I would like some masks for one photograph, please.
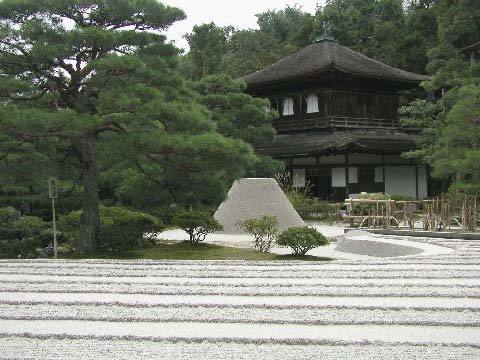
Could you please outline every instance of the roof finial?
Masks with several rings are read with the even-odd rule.
[[[315,37],[314,42],[320,42],[325,40],[334,41],[335,41],[333,36],[331,34],[331,29],[330,22],[326,21],[322,24],[323,32],[323,34],[321,34],[321,29],[318,29]]]

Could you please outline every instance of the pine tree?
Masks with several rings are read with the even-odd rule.
[[[119,192],[126,182],[149,181],[157,190],[172,186],[181,190],[170,192],[182,195],[181,189],[194,189],[186,195],[194,199],[196,189],[212,192],[211,179],[218,180],[227,170],[239,177],[245,164],[255,160],[252,148],[241,140],[229,139],[216,132],[208,109],[197,102],[178,73],[178,50],[166,42],[161,31],[185,16],[181,10],[163,5],[155,0],[27,0],[21,1],[5,0],[0,3],[0,131],[3,139],[0,148],[11,157],[24,150],[41,154],[52,169],[70,168],[81,177],[83,190],[83,211],[77,249],[81,254],[95,251],[98,243],[100,190],[105,191],[105,185],[113,192]],[[37,176],[44,176],[32,166],[31,171]],[[108,175],[117,181],[108,183]]]

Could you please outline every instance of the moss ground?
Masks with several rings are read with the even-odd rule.
[[[280,260],[293,260],[316,261],[329,261],[333,259],[329,258],[319,257],[306,255],[302,256],[286,255],[282,255],[267,253],[259,253],[249,249],[235,248],[202,243],[197,246],[191,246],[188,242],[168,241],[160,241],[153,245],[147,245],[145,248],[114,253],[109,252],[96,254],[86,258],[100,258],[104,259],[108,258],[121,259],[160,259],[183,260]],[[60,253],[60,258],[80,258],[71,252]]]

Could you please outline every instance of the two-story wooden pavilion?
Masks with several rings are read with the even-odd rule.
[[[247,93],[270,99],[272,107],[281,115],[274,123],[277,133],[273,143],[257,150],[272,157],[283,160],[293,176],[294,186],[303,187],[307,181],[313,185],[316,196],[326,199],[341,199],[348,195],[363,192],[380,192],[409,195],[418,198],[427,197],[427,169],[401,157],[401,153],[415,148],[418,130],[401,125],[398,118],[399,96],[402,91],[418,87],[420,82],[430,78],[392,67],[362,55],[329,39],[322,39],[270,66],[242,78],[247,84]]]

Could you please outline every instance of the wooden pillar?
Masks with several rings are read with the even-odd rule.
[[[383,154],[382,157],[382,165],[383,179],[384,189],[383,193],[385,194],[386,192],[386,186],[385,169],[385,154]]]
[[[349,184],[349,154],[347,151],[345,154],[345,173],[346,197],[347,199],[349,196],[349,191],[350,193]]]
[[[415,167],[415,182],[416,190],[415,188],[416,192],[416,199],[420,198],[419,197],[419,184],[418,177],[419,173],[418,168],[418,164],[416,164]]]

